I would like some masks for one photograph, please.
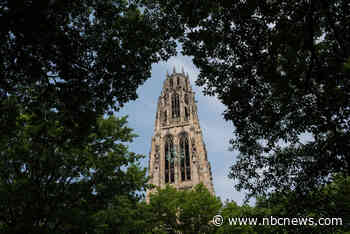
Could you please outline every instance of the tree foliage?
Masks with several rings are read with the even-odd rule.
[[[107,0],[97,1],[93,0],[73,1],[52,0],[40,1],[28,1],[13,0],[0,2],[0,74],[2,78],[0,82],[0,101],[3,113],[8,110],[3,105],[8,96],[16,96],[19,103],[26,109],[34,110],[44,115],[45,111],[54,110],[60,112],[67,126],[66,131],[77,128],[82,133],[89,129],[91,123],[100,115],[109,110],[118,108],[128,101],[137,98],[136,89],[150,76],[151,64],[167,58],[176,53],[174,39],[181,31],[180,27],[176,30],[165,24],[155,9],[147,8],[145,1]],[[1,129],[7,129],[8,119],[1,123]]]
[[[150,207],[151,217],[150,222],[154,224],[153,232],[154,231],[161,233],[176,233],[180,232],[185,233],[213,233],[215,226],[211,224],[212,217],[217,214],[222,205],[220,200],[214,196],[205,188],[203,184],[199,184],[192,190],[186,190],[180,191],[168,185],[165,189],[158,189],[156,193],[150,195]]]
[[[176,11],[186,25],[186,35],[182,38],[184,54],[192,56],[195,65],[201,70],[196,84],[204,87],[205,94],[217,96],[226,107],[224,114],[225,119],[233,122],[235,137],[231,142],[233,147],[239,151],[238,159],[232,167],[230,177],[239,181],[236,189],[246,189],[253,195],[267,193],[273,191],[286,191],[291,188],[301,194],[305,194],[312,189],[329,182],[333,173],[350,174],[350,81],[349,76],[350,40],[350,6],[348,1],[341,0],[331,1],[269,1],[246,0],[248,1],[219,1],[215,4],[211,1],[203,1],[191,12],[183,11],[187,3],[177,4],[173,1],[167,1],[168,7],[174,5]],[[190,1],[194,4],[200,1]]]
[[[77,144],[65,135],[60,120],[52,116],[46,122],[34,115],[22,114],[16,121],[16,135],[9,137],[2,136],[0,164],[1,168],[0,179],[0,191],[1,203],[0,222],[4,225],[1,233],[47,233],[94,233],[96,226],[102,224],[94,217],[112,206],[125,206],[129,203],[135,203],[141,198],[137,191],[143,191],[146,183],[145,170],[141,170],[137,162],[141,156],[129,151],[124,142],[130,142],[135,135],[131,133],[131,129],[125,127],[126,118],[119,119],[112,117],[105,119],[99,118],[95,131],[90,133],[84,144]]]
[[[136,99],[136,90],[150,75],[151,65],[161,60],[165,60],[176,53],[174,40],[183,30],[175,20],[168,24],[157,8],[146,1],[106,0],[96,0],[69,1],[57,0],[35,1],[6,0],[0,2],[0,165],[0,227],[2,232],[14,233],[18,232],[27,233],[82,233],[107,232],[116,225],[121,231],[132,230],[127,228],[127,224],[133,223],[130,227],[137,228],[136,219],[130,220],[138,210],[138,201],[145,186],[145,172],[136,164],[141,156],[128,151],[126,144],[134,137],[129,128],[125,127],[126,122],[125,118],[100,118],[123,106],[128,101]],[[116,215],[119,219],[115,220],[110,214]],[[115,209],[121,213],[114,214]]]
[[[234,201],[226,202],[220,212],[224,220],[223,225],[218,228],[216,233],[309,233],[350,233],[349,221],[350,223],[349,177],[344,179],[344,176],[337,175],[332,183],[324,187],[310,193],[303,197],[302,201],[297,193],[291,190],[287,193],[272,193],[269,197],[263,196],[257,198],[255,206],[250,206],[246,204],[242,206],[238,206]],[[337,224],[329,225],[323,225],[324,219],[337,218]],[[317,225],[306,224],[301,220],[312,219]],[[293,224],[290,220],[294,218],[302,222]],[[285,225],[277,225],[277,218],[282,219],[278,222]],[[263,225],[263,219],[271,223]],[[320,224],[317,223],[319,218],[323,218]],[[235,220],[230,223],[228,219]]]
[[[314,218],[315,221],[321,218],[341,218],[341,224],[335,225],[317,225],[311,226],[309,225],[293,226],[292,225],[279,228],[282,230],[293,233],[350,233],[350,216],[349,218],[350,211],[350,178],[341,175],[337,175],[333,178],[333,182],[324,187],[315,190],[303,197],[303,200],[300,200],[300,196],[296,192],[291,190],[287,193],[274,193],[269,197],[258,197],[255,209],[268,209],[271,216],[288,217],[309,217]]]

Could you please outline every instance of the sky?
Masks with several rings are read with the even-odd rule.
[[[128,127],[132,128],[138,136],[129,146],[129,150],[133,152],[146,155],[146,158],[141,161],[142,167],[147,167],[148,163],[148,156],[151,149],[151,140],[153,135],[158,97],[160,96],[163,82],[166,77],[166,72],[172,73],[174,66],[179,73],[184,68],[184,72],[189,74],[191,85],[197,101],[198,115],[208,155],[208,159],[211,164],[215,194],[223,201],[232,200],[241,205],[244,199],[244,192],[237,192],[234,187],[235,181],[228,178],[229,171],[229,167],[234,163],[237,153],[228,150],[230,146],[229,141],[233,136],[233,124],[224,120],[222,114],[225,108],[216,97],[202,95],[202,88],[195,85],[195,81],[199,75],[199,71],[192,62],[191,57],[179,55],[171,58],[166,62],[161,62],[152,66],[152,73],[151,78],[146,81],[145,84],[139,87],[137,93],[139,98],[135,101],[129,102],[125,106],[117,115],[128,115]]]

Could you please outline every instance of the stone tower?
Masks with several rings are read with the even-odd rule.
[[[152,138],[151,151],[149,157],[149,171],[150,179],[149,183],[162,188],[167,184],[171,184],[178,189],[190,189],[199,183],[203,183],[213,195],[214,193],[210,163],[207,161],[207,154],[205,145],[203,141],[202,132],[199,123],[195,98],[189,80],[188,73],[186,76],[182,68],[182,73],[177,73],[174,68],[172,75],[167,74],[163,86],[161,94],[158,100],[155,124],[154,135]]]

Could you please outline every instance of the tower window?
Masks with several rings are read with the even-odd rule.
[[[180,82],[179,81],[179,77],[177,77],[177,84],[178,86]]]
[[[175,176],[174,165],[174,155],[173,141],[171,136],[167,136],[165,142],[165,153],[164,157],[165,161],[165,183],[174,183],[175,181],[174,174]]]
[[[185,120],[188,120],[189,118],[189,112],[187,107],[185,107]]]
[[[191,171],[190,162],[189,147],[188,138],[186,134],[183,134],[180,138],[180,153],[182,157],[181,158],[180,168],[181,172],[181,180],[183,181],[187,180],[191,180]]]
[[[167,121],[167,111],[165,110],[163,114],[163,122],[166,123]]]
[[[172,89],[173,85],[173,79],[170,79],[169,83],[170,81],[170,86]]]
[[[172,97],[172,118],[178,118],[180,115],[180,108],[179,95],[175,93],[174,93]]]
[[[187,92],[184,96],[184,100],[187,105],[188,103],[188,97]]]

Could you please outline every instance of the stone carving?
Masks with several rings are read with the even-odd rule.
[[[168,101],[168,93],[165,93],[164,98],[164,105],[166,105]]]
[[[160,157],[159,146],[160,145],[156,145],[155,148],[155,154],[154,159],[155,157],[154,163],[156,171],[157,170],[159,166]]]
[[[197,152],[195,144],[195,141],[193,137],[191,140],[192,157],[192,162],[195,163],[197,158]]]

